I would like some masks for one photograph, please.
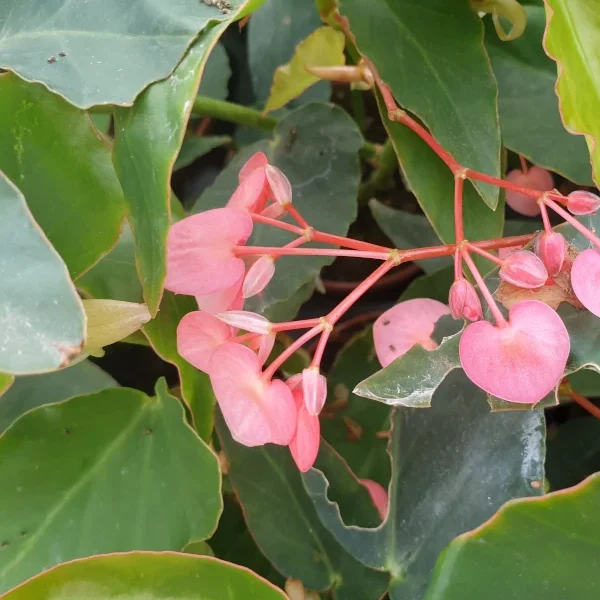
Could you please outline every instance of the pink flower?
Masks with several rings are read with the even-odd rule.
[[[555,188],[551,174],[546,170],[540,167],[533,166],[525,173],[520,170],[512,170],[506,175],[506,180],[512,183],[540,191],[549,191]],[[536,216],[540,213],[540,209],[535,198],[534,199],[514,191],[507,190],[506,195],[506,202],[512,209],[521,214],[528,216]]]
[[[230,310],[240,310],[243,308],[244,300],[242,293],[242,287],[243,277],[230,287],[224,290],[203,296],[195,296],[199,309],[214,315],[218,313]]]
[[[576,296],[585,307],[594,315],[600,317],[600,253],[594,249],[589,249],[580,253],[575,259],[572,266],[571,275],[571,283]]]
[[[227,291],[240,282],[245,272],[244,261],[234,255],[233,248],[238,245],[243,245],[251,235],[253,225],[251,217],[245,212],[230,208],[218,208],[188,217],[172,225],[169,232],[167,247],[167,275],[165,283],[166,288],[176,293],[198,296],[205,296]]]
[[[253,351],[240,344],[226,342],[215,349],[209,361],[209,375],[214,392],[226,422],[234,439],[240,443],[251,447],[271,443],[288,446],[296,433],[297,419],[297,406],[291,391],[285,383],[279,380],[266,381],[262,375],[259,359]]]
[[[302,375],[302,388],[305,405],[307,410],[310,415],[317,416],[321,411],[325,403],[327,395],[327,379],[320,373],[318,368],[312,367],[303,370]]]
[[[285,206],[292,202],[292,186],[288,179],[282,171],[273,165],[267,165],[265,169],[266,176],[272,193],[273,199],[280,205]]]
[[[449,298],[449,304],[452,316],[456,319],[464,318],[470,321],[476,321],[482,318],[483,314],[481,302],[473,285],[465,279],[455,280],[450,289]]]
[[[504,327],[497,327],[486,321],[479,321],[468,326],[460,338],[459,351],[461,364],[469,379],[485,391],[504,400],[517,403],[534,404],[551,392],[562,378],[570,350],[570,340],[565,325],[553,309],[540,301],[526,300],[510,308],[508,324]]]
[[[240,174],[240,183],[228,202],[227,207],[255,213],[262,213],[271,194],[264,166],[260,166],[242,176],[243,168]]]
[[[570,193],[567,197],[566,200],[567,207],[570,212],[575,215],[585,215],[594,214],[600,207],[600,197],[588,191],[579,190]]]
[[[438,345],[431,337],[436,321],[442,316],[451,313],[447,305],[432,299],[412,299],[397,304],[382,314],[375,322],[373,332],[376,353],[381,365],[385,367],[398,357],[405,353],[416,344],[420,344],[428,350],[436,349]]]
[[[248,270],[244,279],[242,290],[242,294],[244,298],[249,298],[262,292],[271,280],[275,272],[275,262],[272,256],[261,256]]]
[[[563,235],[557,232],[553,232],[549,233],[543,232],[536,238],[535,245],[535,251],[543,263],[547,270],[548,274],[552,277],[556,277],[561,271],[567,252],[567,246],[566,241]]]
[[[250,332],[257,333],[261,335],[269,335],[271,332],[272,325],[268,319],[261,315],[250,311],[227,311],[229,312],[218,313],[216,317],[228,325],[240,329]]]
[[[378,483],[372,480],[366,479],[361,479],[360,482],[367,490],[373,503],[377,510],[382,520],[385,520],[388,511],[389,501],[387,491]]]
[[[533,289],[543,286],[548,278],[548,273],[542,261],[532,252],[524,250],[520,250],[511,253],[504,259],[504,263],[499,272],[500,278],[518,287],[524,288]]]
[[[320,425],[318,417],[309,413],[306,407],[302,382],[302,375],[298,374],[288,379],[287,384],[292,392],[296,404],[297,412],[297,423],[295,435],[289,445],[290,451],[295,462],[301,472],[306,472],[312,467],[317,457],[320,443]]]

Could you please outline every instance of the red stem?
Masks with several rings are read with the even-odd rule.
[[[544,228],[546,234],[552,234],[552,227],[549,218],[547,208],[544,202],[540,202],[539,205]]]
[[[455,234],[455,242],[457,245],[463,242],[465,238],[463,219],[463,199],[464,177],[459,174],[455,174],[454,201],[454,212]]]
[[[524,174],[527,174],[529,169],[528,168],[527,162],[524,156],[523,156],[519,154],[520,163],[521,165],[521,169]]]
[[[238,256],[257,255],[269,255],[275,257],[288,255],[299,256],[323,256],[346,257],[351,257],[381,260],[386,260],[389,256],[390,252],[373,252],[358,250],[330,249],[312,248],[267,247],[257,246],[235,246],[233,249],[234,254]]]
[[[309,319],[292,321],[273,324],[271,329],[275,333],[305,328],[311,328],[316,326],[320,324],[320,319],[316,318],[314,319]]]
[[[578,231],[598,248],[600,249],[600,239],[596,236],[569,213],[553,201],[546,197],[544,201],[546,205],[562,217]]]
[[[312,328],[292,343],[275,359],[263,373],[263,380],[270,381],[273,376],[276,372],[294,352],[302,347],[307,342],[318,334],[323,329],[324,325],[320,322],[318,325]]]
[[[308,222],[304,219],[297,209],[290,203],[286,206],[286,210],[302,228],[306,229],[310,227]]]
[[[600,419],[600,408],[594,404],[588,399],[573,390],[570,390],[569,393],[570,398],[595,417]]]
[[[504,266],[504,261],[498,257],[472,244],[468,243],[466,245],[469,250],[474,252],[486,258],[491,261],[500,266]]]

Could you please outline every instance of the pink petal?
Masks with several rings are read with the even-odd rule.
[[[208,372],[210,357],[217,347],[231,338],[233,334],[231,328],[214,317],[204,312],[197,311],[186,314],[182,319],[177,328],[177,351],[184,359],[203,372]]]
[[[295,376],[287,380],[288,387],[292,382],[293,395],[297,408],[297,426],[295,434],[289,445],[290,451],[295,462],[301,472],[307,472],[313,465],[317,457],[320,443],[320,425],[318,417],[310,414],[306,409],[301,383],[300,376]]]
[[[310,415],[317,416],[321,411],[325,403],[327,395],[327,379],[319,372],[318,368],[311,367],[303,370],[302,375],[302,389],[305,407]]]
[[[292,202],[292,186],[285,174],[278,168],[272,165],[267,165],[265,169],[266,176],[271,189],[272,195],[275,201],[280,205],[284,206]]]
[[[245,177],[227,203],[227,207],[240,210],[259,213],[263,210],[270,195],[270,188],[263,168],[258,168],[251,172]]]
[[[500,259],[504,259],[514,251],[517,250],[521,249],[521,246],[509,246],[511,247],[499,248],[498,251],[498,256]]]
[[[244,298],[248,298],[260,293],[263,291],[271,280],[275,272],[275,263],[273,257],[269,256],[261,256],[248,270],[245,277],[242,290]]]
[[[361,479],[360,482],[368,491],[372,501],[378,512],[382,520],[386,518],[388,510],[389,500],[387,492],[379,483],[368,479]]]
[[[450,289],[449,298],[449,304],[452,316],[456,319],[464,318],[471,321],[476,321],[482,318],[483,314],[481,302],[473,285],[465,279],[461,279],[454,282]]]
[[[594,249],[589,249],[580,253],[575,259],[572,266],[571,275],[571,283],[576,296],[585,307],[594,315],[600,317],[600,253]]]
[[[553,189],[554,185],[552,175],[546,170],[536,166],[532,166],[527,173],[517,170],[510,171],[506,176],[506,180],[518,185],[542,191],[549,191]],[[535,199],[530,198],[522,194],[507,189],[506,196],[506,202],[512,209],[521,214],[528,216],[536,216],[540,213],[540,209]]]
[[[282,205],[277,203],[273,203],[260,212],[260,215],[266,217],[274,219],[278,219],[279,218],[286,213],[286,208]]]
[[[268,319],[261,315],[248,311],[227,311],[229,312],[219,313],[215,316],[225,323],[235,328],[263,335],[270,335],[272,325]]]
[[[532,252],[524,250],[520,250],[512,253],[504,259],[504,263],[499,272],[500,278],[518,287],[529,289],[534,289],[543,286],[548,278],[548,273],[542,261]]]
[[[252,232],[252,218],[246,213],[232,208],[221,208],[212,210],[189,217],[174,224],[170,228],[167,245],[167,275],[165,283],[166,288],[176,293],[199,296],[203,296],[224,290],[231,287],[243,276],[245,269],[243,261],[235,256],[232,251],[234,246],[244,244]]]
[[[264,335],[260,336],[257,351],[258,360],[262,366],[265,363],[269,357],[273,349],[275,343],[276,337],[275,333],[268,335]]]
[[[432,299],[413,299],[401,302],[382,314],[375,322],[373,331],[376,354],[382,366],[385,367],[398,357],[405,353],[417,343],[430,350],[438,346],[431,338],[436,321],[442,316],[451,313],[447,305]]]
[[[239,182],[241,183],[255,170],[259,168],[265,168],[268,164],[268,160],[265,154],[261,152],[257,152],[251,156],[242,167],[239,173]]]
[[[459,351],[461,364],[467,375],[475,384],[487,392],[509,402],[533,404],[540,400],[553,390],[563,376],[570,349],[569,335],[563,322],[553,309],[539,301],[527,300],[517,304],[510,309],[508,326],[499,328],[484,320],[468,325],[460,340]]]
[[[213,353],[209,365],[209,374],[216,397],[232,436],[238,442],[247,446],[255,446],[271,443],[288,446],[294,435],[296,430],[296,405],[290,389],[280,380],[265,382],[262,378],[261,367],[257,356],[247,347],[234,343],[221,344]]]
[[[579,190],[570,193],[567,197],[566,201],[568,210],[575,215],[585,215],[594,214],[600,207],[600,197],[588,191]]]
[[[240,278],[234,285],[222,291],[203,296],[196,296],[199,309],[213,315],[230,310],[242,310],[244,301],[242,294],[242,286],[243,278]]]
[[[539,256],[551,277],[555,277],[560,273],[567,253],[567,244],[563,235],[557,232],[553,232],[549,233],[543,232],[535,239],[535,252]]]

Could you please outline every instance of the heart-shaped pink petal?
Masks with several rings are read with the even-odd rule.
[[[261,367],[258,357],[247,347],[234,343],[225,343],[216,348],[211,357],[209,365],[209,374],[212,386],[225,420],[234,439],[240,443],[250,447],[271,443],[288,446],[296,432],[297,409],[291,390],[284,382],[277,380],[266,382],[262,379]]]
[[[197,305],[200,310],[207,312],[213,315],[230,310],[240,310],[243,308],[244,300],[242,293],[242,287],[243,277],[230,287],[212,294],[201,296],[196,296]]]
[[[541,191],[549,191],[553,189],[554,185],[552,175],[546,170],[541,167],[533,166],[528,169],[527,174],[520,170],[512,170],[506,175],[506,180],[515,184]],[[521,214],[528,216],[536,216],[540,213],[540,209],[535,199],[511,190],[507,190],[506,195],[506,202],[512,209]]]
[[[569,354],[570,346],[569,335],[563,322],[553,309],[539,301],[527,300],[517,304],[510,309],[507,327],[499,328],[486,321],[479,321],[468,326],[460,338],[459,351],[461,364],[467,375],[475,384],[487,392],[509,402],[534,404],[553,390],[562,377]]]
[[[572,266],[571,275],[571,283],[576,296],[585,307],[594,315],[600,317],[600,253],[594,249],[589,249],[580,253],[575,259]]]
[[[375,322],[373,332],[376,353],[381,365],[385,367],[398,357],[405,353],[413,346],[418,343],[430,350],[438,346],[431,338],[436,321],[442,316],[451,313],[447,305],[432,299],[412,299],[397,304],[382,314]]]
[[[312,415],[308,412],[304,398],[304,393],[302,383],[302,375],[290,377],[286,383],[292,391],[297,410],[297,423],[296,432],[292,440],[289,445],[290,451],[297,466],[301,472],[307,472],[313,465],[317,457],[320,443],[320,425],[318,416]]]

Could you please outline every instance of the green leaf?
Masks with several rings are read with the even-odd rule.
[[[107,373],[90,361],[86,360],[65,369],[46,374],[17,377],[11,387],[2,397],[0,404],[0,434],[4,431],[14,422],[25,413],[40,406],[57,403],[78,395],[89,394],[109,388],[118,386],[117,382]]]
[[[203,33],[169,79],[153,85],[141,94],[132,108],[116,108],[115,113],[115,138],[114,161],[125,195],[130,223],[135,239],[137,269],[143,286],[145,301],[152,315],[156,314],[161,299],[166,272],[166,247],[168,230],[171,222],[170,211],[170,181],[174,163],[179,152],[202,72],[211,50],[227,25],[220,25]]]
[[[4,395],[12,385],[14,382],[14,376],[3,373],[0,373],[0,397]],[[0,407],[1,410],[1,404]]]
[[[585,135],[591,159],[594,182],[600,181],[600,124],[598,120],[596,107],[600,102],[600,83],[598,76],[600,69],[600,47],[598,43],[600,26],[600,14],[594,5],[584,0],[546,0],[547,24],[544,45],[549,56],[557,62],[558,76],[556,91],[559,97],[560,112],[565,126],[571,132]]]
[[[232,0],[234,11],[224,11],[197,0],[182,0],[166,8],[151,0],[141,0],[125,12],[121,0],[105,0],[101,3],[73,3],[66,0],[54,0],[49,4],[39,6],[38,0],[7,0],[2,7],[3,30],[0,36],[0,67],[15,72],[25,80],[41,82],[76,106],[86,108],[101,104],[131,105],[138,94],[152,82],[164,79],[170,75],[200,31],[217,22],[230,22],[234,16],[240,16],[237,9],[242,5],[245,14],[261,4],[263,0],[251,0],[247,2]]]
[[[247,569],[209,557],[202,557],[168,552],[164,553],[133,552],[106,556],[97,556],[64,564],[34,578],[5,596],[6,600],[111,600],[222,600],[226,597],[230,600],[286,600],[286,596],[279,590]]]
[[[321,67],[339,66],[345,64],[344,48],[345,44],[345,38],[343,33],[330,27],[320,27],[299,44],[290,62],[277,68],[274,75],[271,91],[264,110],[265,113],[281,108],[304,92],[308,88],[321,80],[307,71],[306,67],[316,66]]]
[[[449,291],[454,279],[454,267],[447,267],[434,273],[421,276],[412,281],[400,297],[398,301],[403,301],[415,298],[429,298],[437,300],[444,303],[448,303]]]
[[[272,140],[263,140],[246,148],[236,156],[220,174],[213,185],[203,193],[194,208],[194,212],[225,206],[238,184],[238,172],[246,160],[257,151],[264,151],[270,162],[281,169],[288,177],[292,185],[294,204],[311,225],[318,229],[344,236],[357,214],[356,200],[360,176],[358,152],[363,142],[357,126],[341,108],[327,104],[310,104],[289,113],[279,121]],[[277,260],[275,276],[260,298],[256,297],[249,303],[250,309],[263,312],[270,318],[270,311],[274,305],[290,299],[306,284],[313,282],[315,276],[322,267],[333,262],[331,257],[318,257],[299,260],[295,257],[283,257]],[[256,225],[249,245],[280,246],[295,238],[287,232],[266,226]]]
[[[572,388],[585,397],[600,397],[600,373],[592,370],[582,369],[569,376],[569,382]]]
[[[197,369],[180,356],[177,350],[177,327],[184,315],[197,309],[197,304],[193,298],[184,296],[178,296],[166,291],[157,316],[143,327],[143,331],[156,353],[164,360],[176,366],[178,370],[180,379],[181,395],[191,411],[194,423],[194,427],[204,441],[209,442],[212,434],[214,418],[215,397],[208,376]]]
[[[201,137],[193,137],[184,140],[174,165],[173,170],[177,170],[190,165],[198,158],[208,153],[215,148],[222,146],[231,142],[231,138],[227,136],[205,136]]]
[[[392,577],[389,593],[392,600],[421,598],[439,552],[458,534],[475,527],[491,516],[502,503],[511,498],[538,494],[542,492],[544,439],[545,426],[542,412],[493,414],[489,412],[484,393],[475,389],[462,373],[457,372],[452,374],[437,391],[430,410],[397,407],[392,415],[392,434],[389,451],[392,461],[392,480],[390,484],[390,510],[384,523],[377,529],[349,527],[341,520],[338,505],[327,498],[328,482],[321,473],[313,469],[304,475],[304,483],[314,502],[322,521],[348,551],[366,565],[388,571]],[[470,595],[465,597],[476,598],[485,596]]]
[[[597,508],[600,501],[600,475],[595,475],[576,487],[537,498],[518,500],[508,503],[483,526],[454,540],[441,556],[436,567],[435,575],[426,595],[426,600],[462,600],[466,598],[484,598],[488,600],[528,600],[542,597],[546,600],[562,600],[566,598],[581,600],[596,600],[600,594],[600,582],[592,574],[598,570],[598,540],[600,532],[600,514]]]
[[[185,546],[183,552],[187,554],[192,554],[202,556],[207,556],[214,557],[214,553],[208,543],[204,541],[200,541],[196,542],[192,542]]]
[[[65,402],[35,409],[19,419],[0,437],[0,474],[5,485],[0,501],[0,513],[3,517],[2,550],[0,554],[0,590],[4,591],[57,563],[95,554],[133,550],[180,550],[189,542],[205,539],[214,531],[221,511],[220,478],[218,459],[185,422],[183,409],[179,401],[168,395],[164,379],[158,383],[156,399],[135,390],[116,388],[73,398]]]
[[[36,372],[52,371],[67,365],[81,352],[85,337],[85,316],[82,304],[70,279],[65,265],[34,220],[21,192],[0,172],[0,237],[3,249],[0,255],[0,330],[3,334],[0,349],[0,370],[5,373],[18,375]]]
[[[501,42],[495,32],[491,19],[486,19],[486,45],[498,84],[500,125],[504,144],[512,150],[526,157],[533,163],[558,173],[577,183],[588,185],[592,184],[591,170],[587,148],[583,139],[566,131],[560,117],[557,98],[554,89],[556,82],[556,66],[543,51],[542,42],[545,25],[545,14],[543,6],[528,6],[527,11],[527,27],[522,37],[509,43]]]
[[[348,405],[335,411],[335,418],[321,419],[321,428],[322,436],[341,454],[357,477],[376,481],[386,487],[390,477],[390,465],[386,450],[387,440],[377,437],[378,433],[388,431],[390,426],[389,420],[390,408],[382,403],[376,403],[356,395],[352,391],[356,385],[379,369],[379,363],[374,351],[371,327],[369,327],[351,339],[340,351],[328,375],[328,380],[330,391],[329,396],[334,402],[347,399]],[[355,427],[359,426],[360,436],[348,435]]]
[[[367,11],[363,0],[340,0],[340,12],[347,17],[359,51],[372,61],[402,107],[417,115],[441,144],[464,166],[498,177],[500,173],[500,136],[496,103],[497,87],[483,43],[483,27],[479,18],[466,1],[449,3],[445,0],[430,0],[425,4],[420,0],[409,0],[399,3],[392,0],[372,0]],[[498,189],[485,184],[475,183],[476,187],[489,207],[496,208],[498,201]]]
[[[11,73],[0,75],[0,111],[3,116],[3,134],[0,138],[0,168],[22,192],[34,217],[67,265],[72,277],[76,278],[88,269],[113,247],[118,238],[125,214],[122,192],[111,161],[111,150],[105,138],[98,133],[86,113],[76,109],[40,85],[27,84]]]
[[[221,100],[226,100],[228,95],[228,90],[229,80],[231,76],[231,70],[227,53],[222,43],[214,46],[206,63],[199,89],[198,94]]]
[[[258,546],[279,571],[290,577],[300,579],[308,589],[327,590],[333,587],[333,597],[337,600],[350,600],[355,598],[378,600],[387,587],[387,578],[383,575],[367,569],[346,553],[320,522],[313,505],[304,488],[300,474],[293,462],[288,449],[273,445],[251,448],[240,445],[232,439],[220,414],[216,418],[217,432],[229,461],[229,476],[242,505],[248,526]]]

